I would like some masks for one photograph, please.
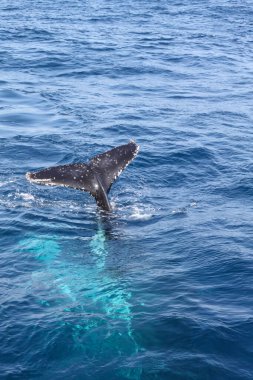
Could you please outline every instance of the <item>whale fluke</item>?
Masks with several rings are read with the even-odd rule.
[[[130,141],[128,144],[122,145],[94,157],[87,163],[77,163],[52,167],[31,173],[30,172],[26,173],[26,177],[30,182],[42,185],[55,186],[61,186],[70,187],[88,192],[95,197],[98,206],[107,211],[112,210],[107,196],[114,181],[134,158],[138,154],[139,146],[134,141]]]

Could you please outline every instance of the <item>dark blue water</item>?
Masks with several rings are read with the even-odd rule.
[[[253,378],[253,44],[253,7],[251,1],[211,0],[201,1],[65,0],[0,0],[0,218],[1,244],[0,267],[0,379],[151,380],[247,380]],[[126,142],[133,137],[141,146],[140,153],[112,188],[110,195],[114,208],[113,216],[106,219],[101,216],[94,201],[88,194],[73,190],[30,185],[25,178],[25,172],[55,165],[85,161],[96,154]]]

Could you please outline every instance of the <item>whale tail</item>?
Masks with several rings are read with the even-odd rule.
[[[106,152],[93,157],[88,163],[77,163],[52,167],[35,172],[26,174],[26,178],[31,182],[43,185],[54,186],[61,186],[70,187],[88,192],[95,197],[98,206],[107,211],[112,210],[108,198],[108,194],[113,183],[130,162],[134,159],[138,152],[139,147],[133,140],[128,143],[114,148]]]

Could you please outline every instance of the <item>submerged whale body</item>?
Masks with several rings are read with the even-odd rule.
[[[138,153],[139,147],[134,141],[130,141],[129,143],[112,149],[106,152],[93,157],[88,163],[77,163],[52,167],[35,172],[26,174],[26,178],[31,182],[43,185],[54,186],[61,186],[70,187],[88,192],[95,197],[98,206],[107,211],[111,211],[111,206],[108,198],[108,194],[112,185],[115,180]]]

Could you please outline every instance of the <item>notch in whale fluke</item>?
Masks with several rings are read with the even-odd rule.
[[[134,141],[130,141],[129,143],[112,149],[106,152],[93,157],[88,163],[77,163],[52,167],[31,173],[26,173],[26,177],[30,182],[50,186],[61,186],[70,187],[88,192],[95,197],[98,206],[107,211],[112,210],[107,196],[114,181],[135,157],[139,150],[139,146]]]

